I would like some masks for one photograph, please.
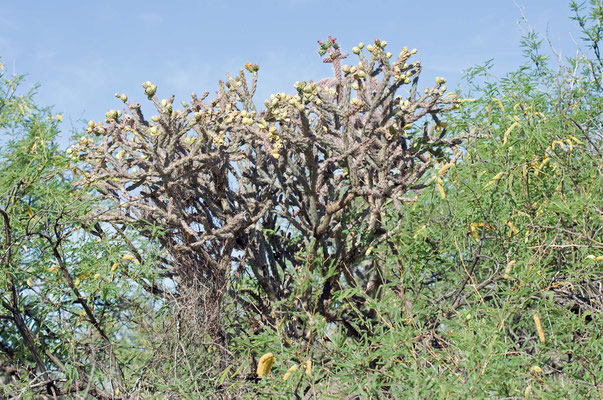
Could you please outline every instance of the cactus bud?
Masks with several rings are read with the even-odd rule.
[[[359,83],[355,81],[354,83],[353,81],[352,88],[355,90],[359,90],[360,88],[359,84],[357,84]]]
[[[413,55],[417,53],[417,49],[415,48],[413,48],[410,52],[411,55]]]
[[[95,124],[94,121],[90,120],[89,122],[88,120],[88,125],[90,128],[94,128]]]
[[[153,97],[156,92],[157,87],[153,84],[150,85],[145,88],[145,93],[148,97],[149,98]]]
[[[361,49],[365,48],[364,47],[364,43],[362,42],[361,42],[358,44],[358,48]]]
[[[147,81],[143,83],[142,86],[142,87],[146,89],[147,88],[151,86],[153,84],[149,81]]]
[[[373,45],[369,45],[368,44],[367,49],[369,52],[373,52],[374,51],[374,47]]]
[[[153,122],[157,122],[159,121],[159,117],[157,115],[153,115],[151,119]]]
[[[353,47],[352,51],[354,54],[358,54],[360,53],[360,49],[357,47]]]

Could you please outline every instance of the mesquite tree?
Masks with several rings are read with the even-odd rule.
[[[268,324],[281,320],[294,308],[309,315],[320,314],[329,321],[344,324],[353,336],[364,328],[349,323],[350,312],[372,315],[363,298],[379,296],[385,278],[378,262],[370,257],[371,248],[388,240],[384,217],[388,209],[402,210],[401,203],[414,200],[407,195],[425,186],[424,174],[437,163],[456,161],[452,151],[465,135],[449,136],[441,114],[458,106],[461,100],[446,91],[444,78],[437,78],[435,87],[418,90],[421,63],[408,60],[417,51],[404,48],[396,59],[386,49],[386,42],[377,39],[372,45],[354,47],[356,65],[341,65],[346,57],[333,37],[320,45],[319,54],[334,67],[334,77],[315,82],[296,82],[294,94],[272,94],[260,111],[252,100],[258,79],[258,66],[250,63],[238,75],[220,83],[215,99],[207,100],[208,92],[177,109],[172,98],[160,100],[152,83],[144,82],[145,93],[158,112],[149,119],[143,115],[140,105],[129,102],[126,95],[117,95],[128,108],[108,111],[105,123],[90,122],[88,132],[70,152],[88,165],[87,181],[114,204],[93,216],[121,228],[134,229],[164,246],[167,255],[157,262],[163,276],[175,278],[177,294],[184,302],[193,299],[207,329],[222,338],[220,305],[232,279],[231,293],[241,311]],[[334,291],[352,289],[354,308],[332,301]],[[294,317],[285,326],[294,337],[306,334]],[[287,306],[280,300],[293,299]]]

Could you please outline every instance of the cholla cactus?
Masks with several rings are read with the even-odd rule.
[[[345,321],[346,315],[332,309],[330,299],[339,278],[373,296],[382,283],[378,264],[366,269],[367,249],[386,238],[383,215],[391,202],[399,209],[409,191],[421,189],[420,179],[436,162],[448,157],[444,150],[453,148],[463,136],[449,137],[441,115],[461,103],[453,94],[445,95],[441,80],[419,95],[417,88],[422,64],[409,61],[415,50],[402,49],[397,59],[385,51],[386,41],[377,40],[365,50],[363,43],[353,49],[357,64],[340,65],[345,57],[335,39],[331,38],[318,51],[334,66],[335,76],[318,82],[296,82],[293,94],[277,93],[265,101],[266,108],[258,112],[252,100],[257,85],[258,67],[250,63],[244,67],[251,73],[250,81],[244,72],[220,84],[216,99],[206,102],[207,93],[199,98],[193,94],[190,104],[176,110],[171,99],[159,100],[156,96],[157,86],[145,81],[145,91],[158,113],[147,121],[137,104],[129,103],[127,95],[117,95],[129,108],[123,111],[108,111],[106,123],[92,123],[87,132],[100,135],[101,141],[87,141],[72,151],[89,164],[88,181],[116,205],[102,212],[104,220],[129,224],[150,237],[155,226],[164,230],[159,240],[169,253],[162,265],[165,274],[176,278],[181,290],[201,291],[200,304],[211,326],[219,326],[219,306],[230,277],[248,273],[261,287],[260,293],[242,287],[232,294],[243,308],[252,313],[261,313],[263,321],[272,321],[287,309],[274,309],[274,301],[288,297],[298,289],[290,277],[304,269],[326,276],[328,268],[319,261],[327,259],[334,267],[322,287],[308,288],[298,296],[304,309],[317,311],[332,321]]]

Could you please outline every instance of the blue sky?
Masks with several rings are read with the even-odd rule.
[[[188,99],[191,93],[215,92],[218,79],[224,79],[226,72],[237,73],[246,62],[253,62],[260,66],[259,86],[256,98],[258,105],[272,92],[293,92],[292,84],[297,80],[320,79],[331,74],[318,55],[317,40],[333,35],[348,53],[360,41],[368,43],[377,38],[388,41],[388,50],[396,55],[403,46],[418,49],[417,59],[423,63],[425,84],[430,83],[436,75],[447,77],[451,88],[456,87],[465,68],[494,58],[494,72],[501,75],[522,64],[519,42],[527,27],[520,22],[523,11],[534,30],[548,36],[555,47],[566,56],[575,54],[580,35],[570,17],[568,2],[563,0],[401,0],[397,1],[283,0],[230,1],[224,0],[170,1],[16,1],[0,0],[0,57],[9,73],[27,74],[26,86],[41,83],[36,100],[39,105],[55,106],[53,111],[63,113],[63,143],[76,130],[82,129],[84,120],[102,120],[106,109],[123,108],[123,103],[114,97],[115,92],[126,93],[134,101],[146,102],[141,83],[150,80],[157,85],[160,99],[176,94],[176,103]]]

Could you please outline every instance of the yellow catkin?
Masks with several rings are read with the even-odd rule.
[[[138,260],[132,255],[128,254],[127,254],[122,257],[122,261],[130,260],[134,262],[135,264],[139,264]]]
[[[505,271],[504,278],[507,279],[509,278],[509,275],[511,271],[513,266],[516,262],[515,260],[511,260],[507,265],[505,269]]]
[[[306,375],[311,375],[312,373],[312,361],[310,360],[308,360],[304,363],[305,367],[305,371]]]
[[[505,171],[502,171],[495,175],[484,187],[485,188],[486,188],[491,185],[498,181],[505,173]]]
[[[446,198],[446,196],[443,185],[443,181],[442,179],[438,177],[437,179],[438,189],[440,193],[441,198],[444,199]]]
[[[288,380],[292,373],[296,371],[298,369],[299,365],[296,364],[291,367],[290,367],[283,377],[284,382],[285,381]]]
[[[524,398],[525,400],[529,400],[531,393],[531,387],[532,386],[528,385],[525,390],[524,393]]]
[[[441,176],[449,169],[455,165],[454,163],[447,163],[438,171],[438,175]]]
[[[492,101],[496,102],[499,106],[504,114],[505,110],[505,109],[501,101],[498,99],[494,97],[492,97]]]
[[[260,359],[258,363],[257,370],[257,374],[260,378],[264,376],[268,375],[273,364],[275,360],[274,354],[270,353],[265,353]]]
[[[534,312],[533,317],[536,327],[538,334],[538,335],[540,342],[544,344],[545,342],[544,330],[543,330],[540,318],[538,314]]]
[[[509,126],[509,127],[505,132],[503,136],[503,146],[505,146],[507,144],[509,135],[512,131],[518,124],[517,120],[516,122],[515,122]]]

